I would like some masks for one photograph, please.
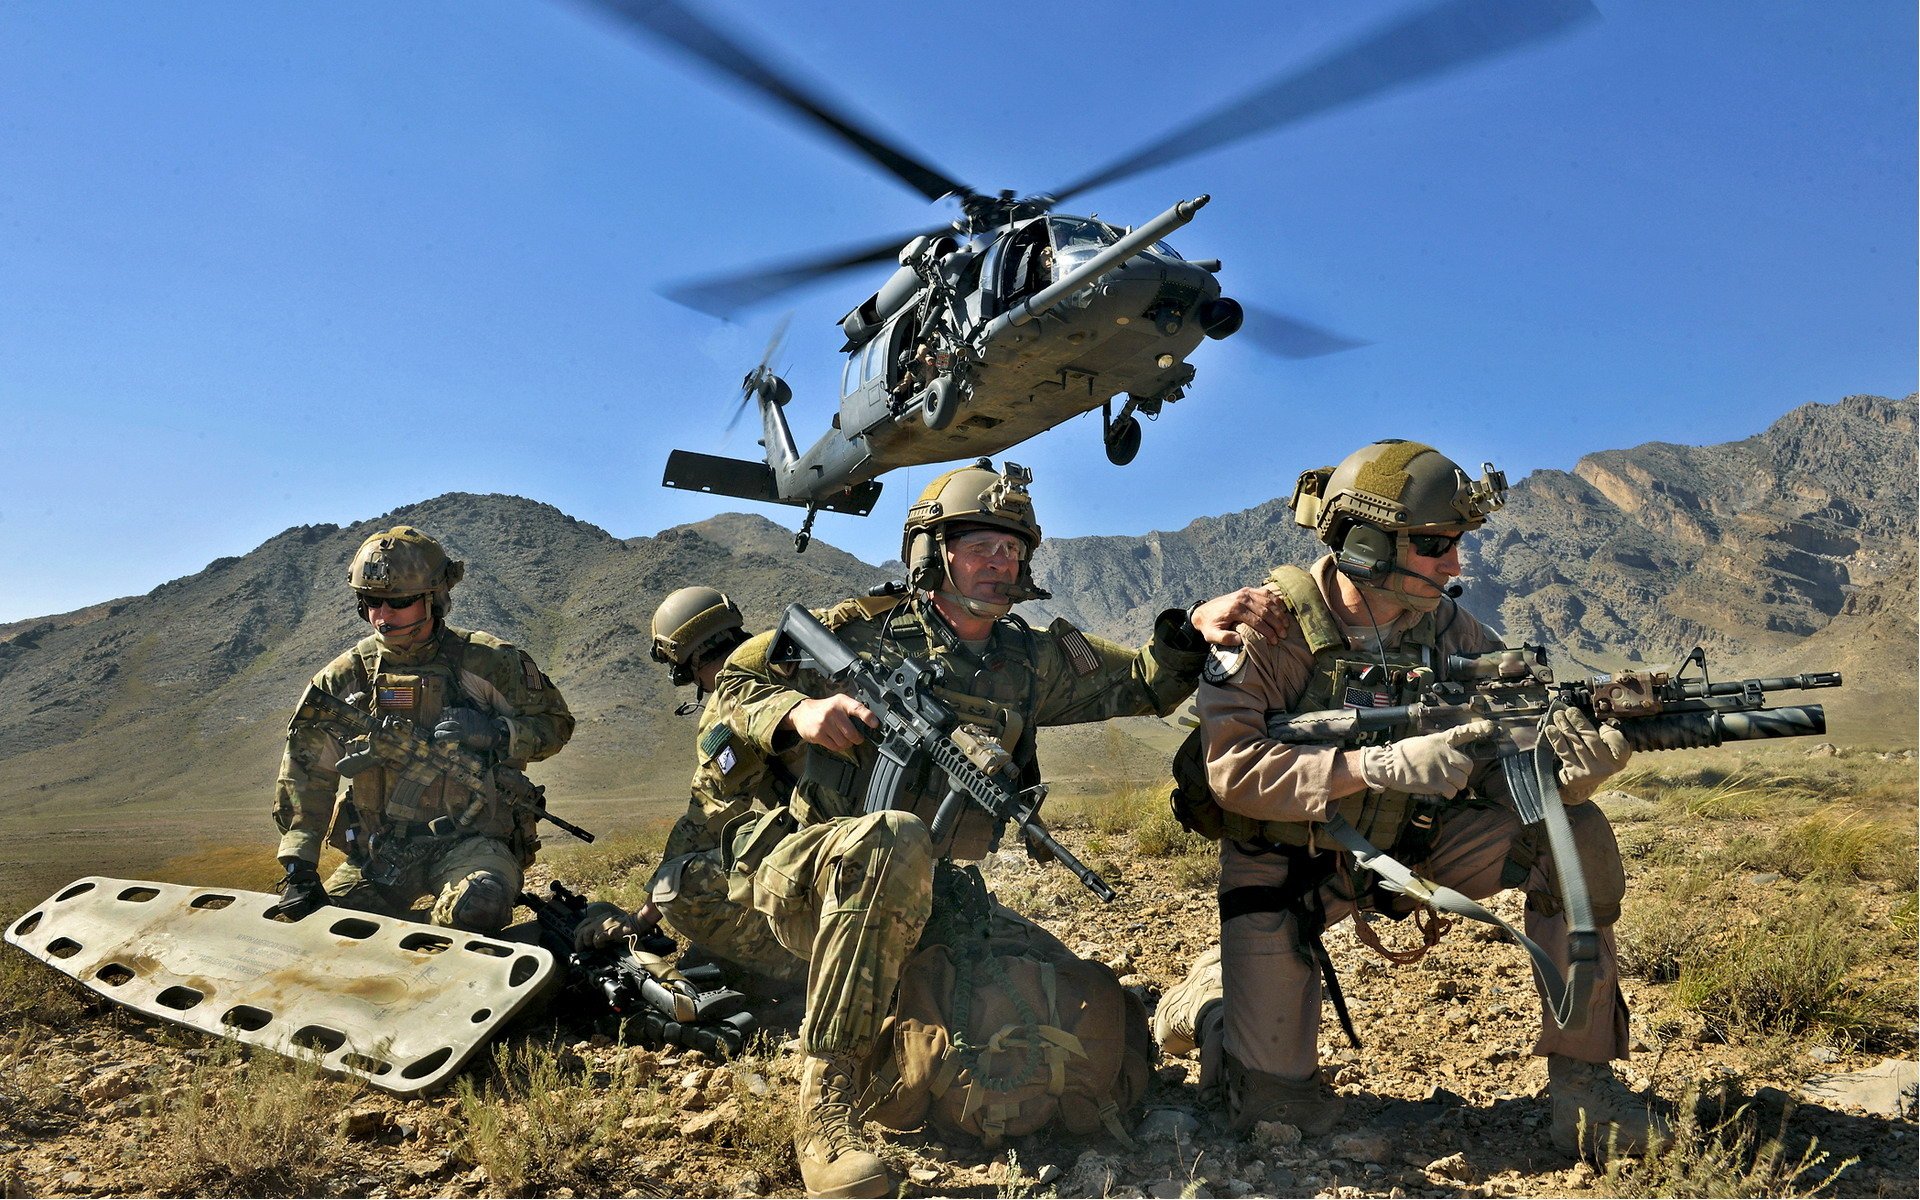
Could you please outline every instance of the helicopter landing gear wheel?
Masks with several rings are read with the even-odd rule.
[[[1142,442],[1142,427],[1137,418],[1130,415],[1118,422],[1105,433],[1106,454],[1110,462],[1117,466],[1126,466],[1136,457]]]
[[[950,375],[935,381],[920,397],[921,413],[924,424],[930,429],[936,431],[944,430],[952,421],[957,413],[960,397],[958,385]]]
[[[811,541],[811,532],[818,509],[813,505],[808,505],[800,530],[795,534],[795,553],[804,553]]]

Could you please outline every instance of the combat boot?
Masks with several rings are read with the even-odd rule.
[[[1672,1135],[1669,1123],[1654,1110],[1650,1101],[1631,1092],[1607,1063],[1587,1063],[1562,1055],[1548,1055],[1548,1092],[1552,1107],[1551,1138],[1556,1151],[1571,1156],[1603,1157],[1610,1148],[1622,1154],[1643,1155],[1652,1138],[1668,1139]]]
[[[1320,1136],[1329,1132],[1344,1114],[1346,1100],[1333,1090],[1319,1070],[1305,1080],[1294,1080],[1246,1068],[1229,1053],[1223,1056],[1229,1104],[1230,1128],[1237,1133],[1248,1133],[1258,1124],[1271,1122],[1294,1126],[1305,1136]]]
[[[826,1059],[810,1056],[804,1058],[798,1102],[800,1111],[794,1139],[795,1151],[809,1198],[880,1198],[892,1191],[890,1177],[882,1160],[868,1148],[856,1107],[857,1093],[852,1055]]]
[[[1188,976],[1162,997],[1154,1013],[1154,1035],[1163,1052],[1170,1056],[1178,1057],[1204,1045],[1202,1034],[1206,1019],[1216,1011],[1224,995],[1220,947],[1216,945],[1203,953],[1190,969]]]

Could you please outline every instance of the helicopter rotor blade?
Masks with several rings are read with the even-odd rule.
[[[1544,39],[1599,15],[1589,0],[1442,0],[1431,6],[1386,25],[1306,66],[1286,72],[1251,92],[1067,186],[1049,193],[1057,201],[1088,189],[1426,80]]]
[[[783,341],[793,314],[789,311],[781,315],[774,327],[764,352],[755,368],[746,376],[742,386],[742,393],[724,430],[724,435],[731,435],[754,399],[756,389],[768,373],[769,368]]]
[[[1231,337],[1233,341],[1246,341],[1265,353],[1284,359],[1307,359],[1364,347],[1374,343],[1335,332],[1301,320],[1243,303],[1244,320],[1240,330]]]
[[[674,0],[582,0],[601,11],[663,39],[779,105],[812,121],[930,201],[952,194],[969,195],[969,188],[903,149],[874,134],[768,61]]]
[[[725,275],[674,284],[662,289],[662,294],[678,304],[725,319],[733,313],[832,274],[864,265],[897,259],[898,252],[917,236],[951,231],[947,225],[937,229],[898,234],[879,241],[846,247],[815,257],[770,264]]]

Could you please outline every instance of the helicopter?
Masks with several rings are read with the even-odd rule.
[[[744,380],[730,430],[750,405],[758,408],[765,458],[757,461],[675,449],[666,462],[663,485],[805,509],[795,548],[805,550],[818,511],[868,516],[881,494],[880,476],[897,468],[993,455],[1098,407],[1106,456],[1117,466],[1132,462],[1142,443],[1141,415],[1152,419],[1184,396],[1197,371],[1186,359],[1206,340],[1240,336],[1281,357],[1304,358],[1362,346],[1360,341],[1242,303],[1222,293],[1219,259],[1185,259],[1165,241],[1210,202],[1205,194],[1182,200],[1133,228],[1056,210],[1082,192],[1544,40],[1599,15],[1587,0],[1437,0],[1293,70],[1058,189],[1023,196],[1012,190],[982,193],[863,127],[808,86],[674,0],[588,0],[589,5],[659,39],[827,132],[931,202],[955,200],[961,214],[947,225],[666,289],[669,299],[720,317],[842,271],[892,261],[894,272],[838,322],[844,340],[839,405],[830,427],[804,454],[798,451],[784,411],[793,390],[772,368],[780,333]]]

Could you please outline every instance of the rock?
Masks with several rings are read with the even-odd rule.
[[[80,1099],[88,1106],[102,1104],[126,1098],[139,1088],[142,1078],[140,1068],[132,1063],[114,1065],[97,1073],[80,1089]]]
[[[733,1087],[734,1094],[764,1097],[771,1094],[771,1085],[764,1075],[757,1072],[747,1072],[735,1077]]]
[[[1878,1066],[1845,1074],[1830,1074],[1811,1077],[1803,1085],[1802,1094],[1814,1103],[1860,1109],[1874,1115],[1911,1119],[1916,1113],[1917,1071],[1916,1062],[1885,1058]]]
[[[1130,951],[1123,949],[1116,954],[1105,960],[1105,964],[1118,976],[1124,976],[1130,974],[1133,970],[1135,963],[1134,957]]]
[[[1783,877],[1779,872],[1758,872],[1746,876],[1746,882],[1756,886],[1764,886],[1779,882]]]
[[[730,1099],[718,1107],[693,1117],[680,1126],[681,1136],[693,1141],[705,1141],[713,1138],[719,1127],[738,1122],[744,1113],[737,1100]]]
[[[1837,1062],[1840,1057],[1839,1053],[1830,1046],[1817,1046],[1808,1051],[1808,1056],[1812,1061],[1824,1064],[1831,1064]]]
[[[1056,1164],[1049,1163],[1043,1165],[1035,1176],[1036,1182],[1043,1186],[1050,1184],[1059,1179],[1063,1173],[1060,1167]]]
[[[1189,1139],[1200,1127],[1200,1122],[1191,1112],[1180,1109],[1164,1108],[1149,1112],[1136,1128],[1133,1135],[1139,1140],[1145,1142],[1168,1142]]]
[[[380,1137],[390,1126],[390,1117],[383,1109],[371,1106],[361,1106],[349,1110],[339,1118],[338,1129],[341,1134],[352,1139],[367,1140]]]
[[[751,1171],[736,1179],[732,1185],[732,1195],[746,1197],[765,1195],[767,1189],[766,1179],[758,1172]]]
[[[1254,1126],[1249,1139],[1254,1146],[1264,1148],[1288,1148],[1299,1145],[1302,1138],[1301,1131],[1295,1126],[1279,1122],[1259,1122]]]
[[[1087,1150],[1079,1156],[1060,1193],[1069,1196],[1115,1196],[1124,1176],[1121,1161],[1095,1150]]]
[[[696,1089],[682,1094],[677,1101],[678,1106],[682,1111],[691,1112],[700,1112],[710,1107],[710,1097],[704,1089]]]
[[[910,1167],[907,1173],[912,1181],[924,1185],[932,1184],[941,1177],[942,1172],[936,1168],[925,1166]]]
[[[1455,1153],[1430,1162],[1425,1168],[1427,1175],[1440,1179],[1462,1184],[1474,1182],[1474,1171],[1463,1153]]]
[[[1392,1145],[1386,1137],[1375,1131],[1365,1129],[1338,1135],[1333,1138],[1329,1148],[1330,1155],[1363,1164],[1384,1164],[1392,1158]]]
[[[680,1091],[696,1091],[701,1089],[707,1080],[708,1072],[700,1067],[684,1073],[679,1082]]]
[[[1146,1186],[1146,1195],[1157,1200],[1212,1200],[1212,1193],[1199,1183],[1172,1179],[1153,1181]]]
[[[1822,742],[1814,746],[1807,751],[1805,756],[1811,758],[1839,757],[1841,753],[1840,749],[1834,744],[1830,742]]]

